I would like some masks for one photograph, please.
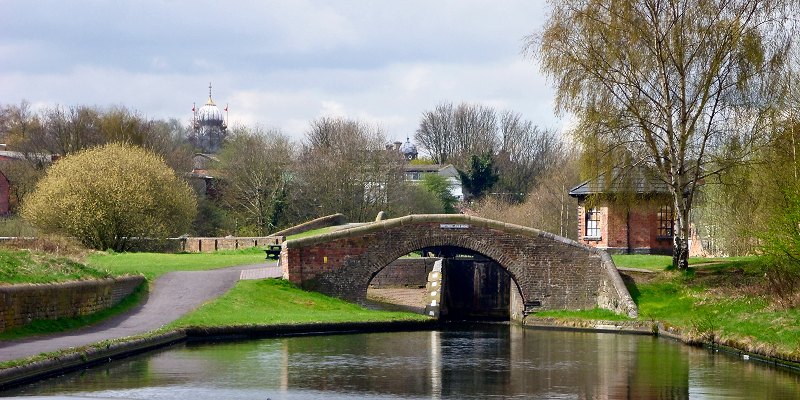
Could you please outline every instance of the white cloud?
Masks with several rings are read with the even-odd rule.
[[[421,113],[443,101],[474,102],[517,111],[538,125],[559,129],[563,123],[552,112],[552,91],[533,62],[520,56],[523,35],[531,33],[542,20],[542,3],[522,0],[497,2],[487,0],[378,2],[357,0],[329,2],[306,1],[202,2],[190,6],[176,2],[50,3],[38,8],[21,1],[6,9],[10,24],[0,27],[0,102],[15,103],[25,99],[35,104],[88,105],[125,105],[153,118],[176,118],[189,123],[192,102],[205,103],[208,82],[213,82],[214,99],[220,107],[229,104],[231,123],[279,128],[299,141],[311,120],[326,114],[360,119],[382,126],[391,140],[414,136]]]

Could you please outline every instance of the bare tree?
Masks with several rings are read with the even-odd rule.
[[[436,163],[451,163],[460,168],[465,167],[471,155],[476,154],[492,154],[496,146],[497,136],[497,117],[494,109],[481,105],[462,103],[455,107],[450,103],[442,103],[432,111],[424,112],[419,128],[415,135],[415,141],[421,145],[430,155]]]
[[[450,163],[460,170],[468,169],[473,155],[481,157],[491,155],[493,164],[497,169],[500,180],[493,189],[495,195],[515,203],[523,200],[531,188],[535,186],[537,177],[553,162],[553,158],[561,151],[562,141],[554,132],[540,129],[530,121],[523,119],[519,113],[508,111],[498,112],[487,106],[462,103],[455,107],[450,103],[442,103],[433,110],[425,112],[414,139],[427,151],[436,163]]]
[[[292,161],[293,147],[288,137],[278,131],[272,130],[267,131],[239,127],[234,129],[219,154],[219,171],[224,182],[221,198],[223,203],[239,217],[239,231],[251,234],[264,235],[276,230],[285,219],[288,199],[289,181],[288,170]]]
[[[564,149],[564,145],[559,135],[553,131],[540,129],[530,121],[524,120],[518,112],[505,111],[500,114],[499,137],[500,147],[496,155],[496,162],[500,179],[495,188],[495,192],[502,193],[502,197],[514,203],[523,201],[530,190],[536,186],[540,176],[552,166],[557,166],[561,160]]]
[[[550,2],[551,12],[542,32],[529,38],[527,49],[541,60],[542,69],[554,80],[557,91],[557,109],[575,114],[581,120],[575,136],[596,159],[595,168],[609,170],[612,164],[624,171],[637,167],[651,171],[667,185],[672,195],[676,216],[673,264],[680,269],[688,268],[689,218],[698,184],[708,175],[744,159],[763,143],[765,127],[784,93],[781,81],[791,40],[787,23],[788,13],[795,13],[798,3],[794,0],[763,1],[759,0],[562,0]],[[623,153],[621,158],[609,156]]]
[[[100,128],[100,117],[98,112],[91,108],[80,106],[66,108],[59,106],[55,106],[43,111],[43,117],[44,135],[30,137],[29,145],[31,145],[30,151],[40,154],[53,154],[66,155],[104,142],[101,137]]]
[[[401,157],[397,152],[387,151],[384,145],[386,141],[382,131],[378,128],[359,121],[336,118],[322,118],[312,122],[295,169],[293,205],[300,220],[341,212],[357,222],[371,220],[380,211],[388,211],[399,186],[403,184],[403,175],[401,167]]]
[[[463,167],[471,155],[492,154],[496,151],[498,133],[497,114],[493,108],[481,105],[462,103],[454,110],[453,119],[453,158],[452,162],[459,167]]]
[[[557,161],[544,169],[522,203],[509,205],[497,197],[490,197],[476,206],[475,210],[480,216],[535,228],[574,239],[577,232],[577,200],[568,195],[569,189],[579,182],[578,156],[576,152],[564,150],[557,155]]]
[[[435,163],[440,164],[446,163],[453,152],[452,146],[454,141],[454,111],[452,103],[443,103],[436,106],[435,110],[424,112],[420,124],[420,126],[415,135],[415,140],[422,148],[426,149]]]

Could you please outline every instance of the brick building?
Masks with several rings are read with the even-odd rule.
[[[624,182],[622,180],[606,183],[603,174],[597,178],[586,181],[570,189],[569,195],[578,199],[578,242],[619,254],[672,254],[673,244],[674,218],[675,214],[671,196],[666,185],[658,180],[641,177]]]

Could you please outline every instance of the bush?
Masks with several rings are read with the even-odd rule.
[[[435,196],[441,203],[441,210],[445,213],[449,214],[457,212],[455,207],[459,200],[454,196],[450,190],[450,183],[446,177],[433,173],[426,173],[422,179],[421,184],[423,188]]]
[[[770,291],[782,303],[790,307],[800,305],[800,261],[800,192],[792,186],[782,189],[782,196],[780,206],[775,208],[767,230],[761,236],[761,248],[766,264],[766,276]]]
[[[158,239],[181,234],[186,232],[196,212],[196,200],[190,187],[175,174],[160,157],[139,147],[119,144],[108,144],[68,155],[54,164],[23,204],[22,215],[42,231],[75,237],[87,246],[96,249],[122,251],[130,249],[134,240],[139,238]]]

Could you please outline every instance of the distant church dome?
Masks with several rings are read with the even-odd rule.
[[[208,102],[197,111],[197,123],[203,125],[212,125],[221,126],[224,122],[224,117],[222,111],[218,108],[209,96]]]
[[[417,149],[415,145],[411,143],[409,138],[407,138],[407,141],[400,146],[400,151],[404,156],[408,160],[413,160],[417,158],[418,154]]]
[[[211,84],[209,84],[209,95],[207,103],[198,109],[192,108],[193,114],[193,131],[190,140],[192,144],[199,148],[202,153],[215,153],[220,150],[227,136],[227,125],[223,111],[218,108],[212,99],[211,92]],[[224,111],[227,111],[227,105]]]

